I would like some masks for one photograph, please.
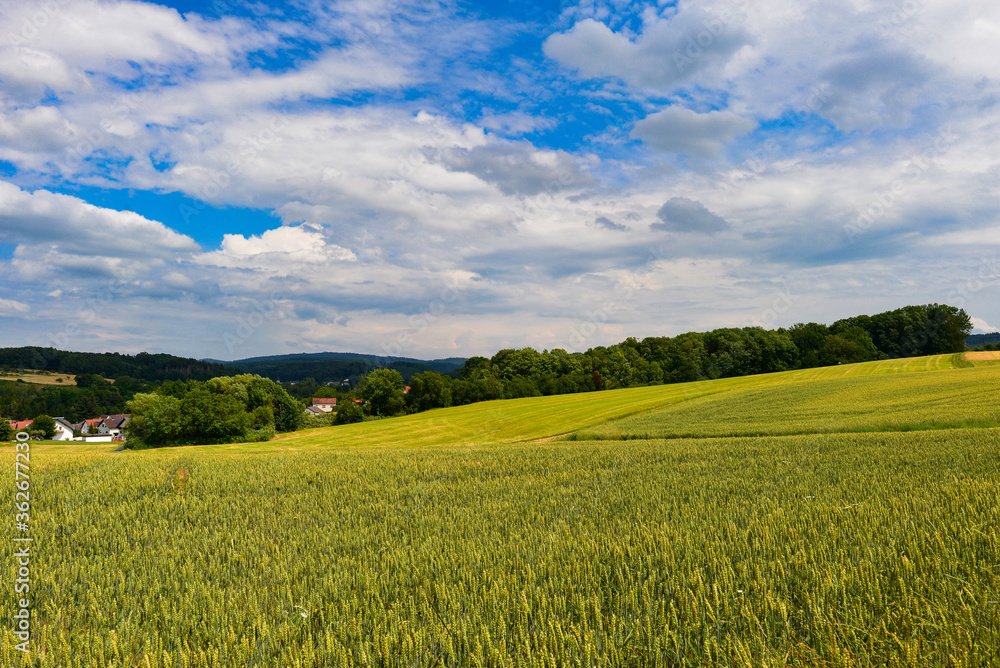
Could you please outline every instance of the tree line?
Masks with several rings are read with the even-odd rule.
[[[241,370],[218,363],[179,357],[167,354],[154,354],[143,352],[133,355],[117,353],[94,353],[62,351],[52,348],[28,346],[12,348],[0,348],[0,368],[41,370],[72,375],[93,374],[108,378],[130,377],[135,379],[156,382],[179,379],[207,380],[214,377],[240,374]]]
[[[19,381],[0,381],[0,416],[6,419],[25,420],[41,415],[64,417],[71,422],[78,422],[104,415],[124,413],[126,402],[139,392],[150,391],[158,385],[154,382],[141,380],[130,377],[120,377],[111,382],[96,374],[83,374],[75,376],[76,386],[41,385]]]
[[[933,304],[907,307],[870,316],[864,315],[839,320],[830,325],[803,322],[786,329],[768,330],[760,327],[724,328],[702,333],[692,332],[670,337],[630,338],[616,345],[596,347],[575,355],[561,349],[538,351],[531,348],[501,350],[491,357],[469,358],[456,377],[434,372],[419,373],[409,380],[410,389],[405,394],[402,376],[392,369],[378,369],[363,377],[359,386],[347,396],[362,399],[366,415],[381,417],[494,399],[539,396],[721,378],[884,359],[961,352],[972,326],[966,311],[946,305]]]

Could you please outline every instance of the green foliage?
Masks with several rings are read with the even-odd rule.
[[[134,356],[117,353],[83,353],[62,351],[52,348],[30,347],[0,348],[0,365],[21,369],[46,370],[78,376],[96,376],[101,379],[127,376],[148,381],[158,381],[170,379],[187,379],[206,380],[214,376],[231,375],[238,371],[224,365],[164,354],[140,353]]]
[[[300,405],[275,382],[252,375],[244,374],[239,376],[216,378],[205,382],[191,381],[187,382],[173,381],[165,383],[154,393],[138,393],[128,405],[132,418],[128,428],[129,440],[136,439],[144,446],[173,445],[183,443],[258,442],[263,434],[292,431],[300,427],[303,417]]]
[[[399,371],[392,369],[377,369],[363,377],[358,389],[358,396],[366,402],[366,407],[373,416],[388,417],[401,414],[405,408],[404,381]]]
[[[31,427],[32,431],[36,431],[47,439],[52,439],[56,433],[56,424],[53,418],[47,415],[40,415],[35,417]]]
[[[349,399],[338,406],[334,423],[337,425],[349,424],[362,422],[364,418],[364,413],[360,405]]]
[[[410,381],[410,389],[405,399],[407,408],[412,412],[424,411],[434,408],[443,408],[452,405],[451,384],[451,378],[436,372],[426,372],[414,376]]]
[[[5,418],[0,418],[0,442],[6,442],[14,440],[15,436],[15,433],[13,429]]]

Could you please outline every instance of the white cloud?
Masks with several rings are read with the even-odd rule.
[[[245,237],[238,234],[225,234],[220,250],[199,255],[193,260],[199,264],[221,267],[260,270],[279,275],[294,275],[302,272],[303,267],[325,266],[330,263],[356,262],[357,258],[354,253],[347,249],[334,244],[328,244],[322,233],[301,227],[284,226],[273,230],[269,230],[258,236]]]
[[[4,299],[0,298],[0,315],[7,316],[20,316],[28,313],[31,309],[30,305],[14,300]]]
[[[616,77],[640,89],[670,90],[698,75],[719,72],[740,48],[749,42],[749,37],[741,26],[742,22],[731,7],[723,7],[719,13],[710,13],[691,3],[683,3],[673,15],[664,18],[648,12],[645,17],[642,33],[633,37],[625,32],[614,32],[605,24],[589,18],[576,23],[569,31],[550,36],[543,46],[547,56],[576,71],[584,78]]]
[[[75,197],[39,190],[32,192],[26,191],[9,182],[0,181],[0,219],[4,220],[0,232],[0,241],[7,243],[47,246],[66,254],[140,258],[163,256],[179,251],[195,251],[199,247],[191,238],[176,232],[157,221],[150,220],[130,211],[119,211],[95,206]]]
[[[701,114],[681,107],[670,107],[652,114],[637,122],[632,132],[632,136],[642,140],[654,148],[666,152],[684,153],[708,157],[718,157],[724,144],[751,131],[756,124],[729,111],[713,111]]]
[[[994,327],[984,320],[978,317],[970,316],[970,320],[973,326],[974,331],[982,333],[991,333],[999,331],[996,327]]]

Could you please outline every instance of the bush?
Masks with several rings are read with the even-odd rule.
[[[338,409],[334,423],[337,425],[361,422],[364,418],[364,414],[360,405],[355,403],[352,399],[348,399]]]
[[[36,431],[49,440],[53,439],[56,434],[56,424],[53,418],[47,415],[42,415],[35,418],[31,426],[31,431]]]

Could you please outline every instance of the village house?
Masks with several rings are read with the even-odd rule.
[[[117,415],[108,415],[73,424],[63,417],[54,417],[56,432],[52,440],[61,441],[69,441],[108,442],[124,440],[124,429],[130,419],[130,414],[121,414]],[[34,420],[26,420],[22,421],[8,420],[11,427],[16,431],[26,431],[33,424]]]
[[[315,409],[322,413],[328,413],[336,409],[337,402],[337,398],[313,398],[311,408]]]

